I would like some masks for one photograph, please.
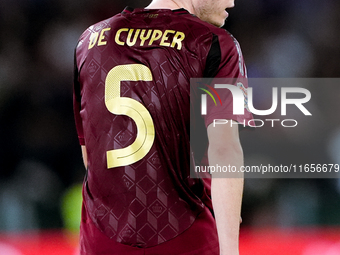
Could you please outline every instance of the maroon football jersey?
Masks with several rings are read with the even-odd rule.
[[[189,138],[190,122],[190,78],[201,77],[246,77],[243,59],[236,40],[226,31],[203,22],[183,9],[175,10],[151,10],[126,8],[122,13],[89,27],[82,35],[76,48],[74,90],[74,107],[77,130],[81,146],[86,144],[88,160],[88,170],[83,189],[84,206],[94,225],[108,237],[116,242],[137,247],[149,247],[157,245],[174,238],[189,228],[207,205],[211,207],[209,187],[202,180],[190,178],[190,162],[191,158]],[[227,114],[217,108],[208,112],[217,118],[234,118],[228,110]],[[207,126],[211,121],[208,115],[204,121]]]

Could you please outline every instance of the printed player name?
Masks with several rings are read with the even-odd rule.
[[[182,42],[185,38],[185,34],[183,32],[172,30],[167,30],[163,31],[156,29],[139,29],[125,28],[121,28],[116,32],[115,37],[115,42],[119,45],[123,46],[126,45],[131,47],[137,44],[136,43],[140,46],[149,45],[157,45],[175,48],[180,51],[182,47]],[[110,31],[112,28],[105,28],[100,31],[92,33],[91,35],[88,49],[90,49],[97,44],[99,46],[106,45],[107,41],[105,38],[105,32]]]

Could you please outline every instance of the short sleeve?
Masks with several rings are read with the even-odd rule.
[[[245,126],[249,126],[249,121],[253,119],[253,115],[249,112],[247,104],[248,100],[247,92],[248,84],[246,69],[240,46],[236,39],[226,31],[222,31],[222,33],[217,36],[219,40],[213,40],[213,42],[208,56],[206,69],[210,70],[209,72],[212,78],[210,83],[207,89],[211,91],[211,96],[207,96],[207,114],[203,116],[206,128],[216,119],[233,120]],[[236,87],[239,95],[243,94],[244,104],[244,114],[233,114],[233,101],[235,96],[232,94],[231,90],[224,88],[216,89],[214,84],[222,84],[220,83],[231,85]],[[219,59],[219,65],[216,64],[216,59]],[[211,68],[212,64],[216,66],[216,68]],[[212,61],[209,57],[214,59]]]

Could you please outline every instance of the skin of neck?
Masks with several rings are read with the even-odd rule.
[[[192,0],[180,1],[182,0],[154,0],[146,7],[144,8],[149,9],[171,9],[171,10],[183,8],[190,12],[191,14],[195,14],[195,13]]]

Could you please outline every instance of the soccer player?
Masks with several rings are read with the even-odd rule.
[[[77,130],[87,172],[83,187],[83,204],[80,237],[81,254],[162,254],[190,254],[207,255],[216,254],[233,255],[238,254],[239,223],[243,185],[243,178],[214,178],[206,180],[190,178],[191,150],[189,140],[190,114],[190,78],[201,77],[239,78],[246,77],[245,67],[238,43],[229,33],[220,28],[229,14],[224,10],[234,6],[234,0],[154,0],[146,9],[133,9],[128,7],[119,14],[89,27],[80,37],[75,54],[74,95],[74,107]],[[250,118],[251,114],[233,116],[231,103],[227,102],[221,107],[211,107],[203,121],[209,141],[208,158],[211,165],[232,165],[239,168],[243,163],[243,155],[238,134],[238,125],[220,125],[213,128],[212,123],[214,118],[240,122]],[[226,101],[228,96],[221,94],[221,100]]]

